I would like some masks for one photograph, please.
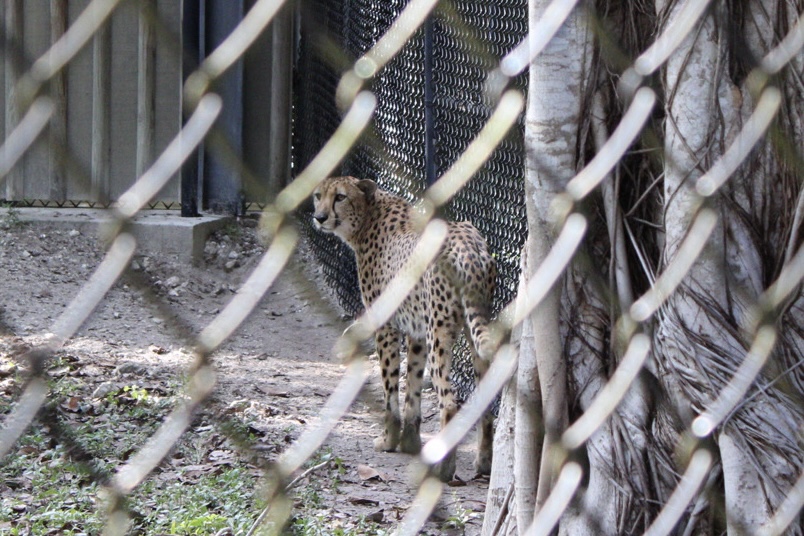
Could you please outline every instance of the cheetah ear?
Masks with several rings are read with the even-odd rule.
[[[364,192],[366,199],[372,199],[377,189],[377,184],[373,180],[367,179],[363,179],[358,182],[357,186],[360,190]]]

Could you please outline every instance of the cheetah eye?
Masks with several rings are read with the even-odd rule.
[[[321,197],[321,193],[319,192],[315,192],[314,194],[314,198],[316,201],[320,201]]]
[[[345,194],[339,193],[335,195],[335,202],[340,202],[346,199],[347,196]]]

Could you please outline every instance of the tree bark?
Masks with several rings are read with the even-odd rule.
[[[544,413],[537,359],[538,346],[541,341],[536,340],[536,333],[539,328],[538,321],[548,325],[554,320],[546,308],[547,304],[543,304],[522,324],[519,351],[519,361],[516,376],[516,396],[514,446],[515,451],[514,468],[514,488],[517,505],[517,526],[521,527],[520,534],[531,524],[536,508],[540,466],[536,461],[543,459],[544,424],[541,417]],[[532,255],[526,253],[523,257],[522,274],[528,274]],[[524,280],[520,286],[520,294],[526,286]],[[541,318],[536,319],[541,311]],[[537,247],[545,245],[540,243]]]
[[[563,191],[576,169],[578,130],[584,86],[588,74],[590,35],[581,11],[576,8],[530,68],[525,137],[527,155],[525,191],[529,233],[524,251],[531,274],[540,265],[553,243],[556,231],[549,207],[556,193]],[[559,441],[568,419],[567,379],[560,322],[561,285],[557,284],[527,320],[536,343],[531,352],[524,345],[520,352],[520,368],[525,363],[524,372],[531,368],[527,363],[531,357],[535,360],[541,392],[545,432],[535,500],[530,494],[533,483],[529,482],[518,489],[517,499],[518,521],[521,533],[527,528],[530,520],[549,494],[559,469],[550,453]],[[517,440],[517,454],[524,463],[536,450],[532,444],[536,438],[532,433]],[[547,0],[529,0],[530,27],[534,26],[551,2]],[[519,373],[519,390],[523,388],[525,378]]]
[[[516,449],[515,439],[518,415],[518,371],[513,376],[502,392],[494,439],[494,453],[485,513],[481,534],[488,536],[504,536],[517,534],[517,527],[513,513],[517,512],[514,490],[517,482],[515,469]],[[512,343],[521,347],[522,325],[515,327],[511,335]],[[522,255],[520,265],[521,273],[527,273],[526,256]],[[524,280],[520,280],[518,294],[522,296],[526,285]],[[536,415],[542,414],[540,407]],[[536,398],[540,400],[536,391]],[[536,467],[532,460],[532,467]]]
[[[665,107],[653,119],[661,150],[645,135],[642,146],[619,162],[620,183],[607,179],[600,196],[588,195],[580,208],[591,220],[585,246],[586,264],[580,257],[523,325],[518,376],[505,394],[499,424],[515,437],[501,448],[515,459],[495,457],[489,504],[493,517],[484,524],[483,535],[490,536],[497,520],[503,519],[501,534],[523,533],[549,493],[557,473],[549,454],[570,418],[587,409],[620,361],[623,349],[615,321],[675,258],[703,201],[694,186],[729,147],[755,109],[759,94],[748,86],[762,78],[749,74],[787,34],[800,16],[799,0],[751,0],[743,3],[717,0],[661,69]],[[801,51],[766,83],[777,84],[783,96],[781,109],[767,139],[757,145],[735,174],[705,203],[719,215],[717,226],[690,271],[644,329],[653,331],[652,361],[610,417],[573,456],[586,459],[587,474],[557,529],[560,535],[634,534],[644,531],[669,498],[683,469],[678,457],[693,419],[710,406],[743,361],[755,335],[748,329],[755,303],[804,241],[804,193],[797,165],[804,142],[804,87],[800,75],[804,55]],[[681,535],[750,534],[772,516],[804,467],[799,441],[804,381],[802,366],[804,297],[799,289],[781,307],[760,319],[778,330],[777,348],[747,396],[710,436],[719,455],[703,488],[674,529]],[[578,9],[531,67],[525,140],[527,153],[525,191],[529,234],[523,253],[523,283],[538,268],[556,237],[549,206],[589,155],[585,145],[593,139],[599,148],[620,112],[614,99],[599,101],[591,125],[586,103],[590,46]],[[646,50],[684,1],[655,0],[656,13],[646,13],[627,3],[609,3],[601,25],[635,57]],[[612,64],[601,61],[602,73],[593,83],[596,91],[616,86],[617,76],[605,79]],[[530,0],[531,26],[549,2]],[[785,534],[802,535],[798,519]],[[541,400],[543,424],[533,415]]]
[[[484,518],[481,534],[489,536],[516,534],[516,525],[510,522],[513,518],[510,513],[516,511],[513,490],[515,483],[515,474],[514,465],[515,453],[514,438],[516,422],[515,416],[517,383],[515,374],[502,392],[494,439],[494,455]]]
[[[783,196],[770,196],[777,174],[771,151],[759,150],[755,158],[743,165],[751,170],[750,178],[735,177],[719,196],[709,202],[722,216],[703,251],[661,315],[655,339],[661,361],[659,367],[666,392],[680,394],[676,401],[680,415],[693,416],[711,403],[734,372],[751,341],[740,338],[746,307],[757,300],[765,281],[759,245],[752,235],[762,224],[755,211],[774,210],[766,204]],[[722,154],[755,106],[748,91],[733,84],[728,68],[730,59],[724,27],[717,22],[735,17],[724,3],[718,3],[668,60],[665,75],[667,120],[665,125],[664,232],[664,265],[671,263],[698,209],[699,199],[694,191],[695,182]],[[790,482],[802,467],[784,451],[784,444],[794,448],[796,412],[783,397],[778,398],[770,387],[765,395],[741,406],[732,418],[715,435],[722,462],[727,527],[729,534],[750,533],[769,519],[784,494],[784,481]],[[781,450],[763,449],[746,435],[757,424],[778,434]]]

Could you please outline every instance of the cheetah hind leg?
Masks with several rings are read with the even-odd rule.
[[[409,454],[419,454],[422,445],[420,435],[420,428],[418,422],[413,423],[409,422],[405,422],[402,431],[400,443],[400,451]]]
[[[451,482],[454,478],[456,470],[456,449],[452,449],[444,456],[440,462],[435,464],[432,469],[432,473],[444,483]],[[449,421],[457,412],[457,406],[451,400],[445,404],[445,409],[442,409],[441,429],[443,429]],[[451,393],[448,394],[451,398]]]
[[[426,361],[426,346],[425,341],[413,339],[409,337],[408,342],[407,371],[406,375],[407,383],[404,412],[404,421],[400,445],[400,450],[405,453],[418,454],[422,445],[420,435],[421,411],[421,393]]]
[[[454,478],[456,470],[456,454],[454,450],[448,453],[439,463],[434,466],[433,471],[436,477],[440,479],[443,482],[451,482]]]
[[[384,415],[384,426],[383,435],[374,439],[374,448],[378,451],[394,451],[398,447],[400,440],[401,423],[399,413],[399,390],[398,386],[400,358],[399,357],[400,341],[399,332],[385,326],[377,332],[375,337],[377,350],[381,371],[383,386],[385,408]]]
[[[465,329],[465,334],[472,353],[475,376],[475,386],[477,386],[486,373],[490,365],[490,357],[494,353],[486,325],[476,325],[474,332],[476,337],[472,337],[472,330],[468,325]],[[494,432],[493,425],[494,416],[488,407],[478,425],[477,434],[477,454],[473,464],[477,475],[487,475],[491,473],[493,450],[493,436]],[[479,350],[477,344],[481,345]]]

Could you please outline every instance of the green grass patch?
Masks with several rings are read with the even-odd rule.
[[[108,515],[107,485],[122,466],[147,443],[184,395],[184,383],[176,378],[115,376],[106,381],[81,375],[82,359],[62,355],[49,363],[50,389],[49,401],[9,455],[0,461],[0,535],[67,535],[102,534]],[[230,408],[213,417],[211,409],[201,413],[159,466],[126,498],[125,509],[130,519],[130,534],[191,535],[246,534],[265,506],[263,475],[248,447],[266,439],[240,411]],[[326,449],[310,459],[305,467],[312,470],[288,491],[294,508],[283,533],[292,536],[384,536],[390,533],[389,525],[343,511],[349,497],[341,488],[347,470],[342,460]],[[25,383],[22,370],[6,367],[14,373],[15,388],[0,390],[0,416],[9,414]],[[298,433],[295,426],[279,429],[274,452],[286,447],[288,437]],[[11,363],[0,354],[0,366]]]
[[[51,382],[50,402],[19,441],[13,452],[0,461],[0,533],[14,535],[77,534],[101,534],[107,515],[103,481],[107,481],[148,440],[179,400],[182,387],[177,381],[146,384],[116,384],[102,397],[92,399],[89,386],[65,374]],[[256,494],[259,472],[241,456],[227,436],[201,415],[167,458],[128,498],[126,506],[130,517],[132,534],[172,534],[181,535],[214,534],[228,527],[233,533],[245,533],[262,507]],[[0,393],[0,415],[9,413],[15,397]],[[64,371],[65,363],[57,359],[51,370]]]

